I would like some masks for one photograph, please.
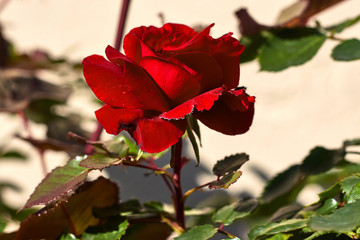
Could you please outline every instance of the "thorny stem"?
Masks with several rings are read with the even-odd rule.
[[[130,0],[123,0],[123,2],[121,6],[121,10],[118,27],[117,30],[116,38],[114,47],[118,50],[120,50],[120,48],[124,32],[124,28],[130,2]],[[96,129],[92,134],[90,138],[91,141],[98,141],[103,130],[103,127],[99,122]],[[85,148],[85,154],[89,154],[93,153],[94,149],[93,145],[87,144]]]
[[[185,222],[184,205],[182,189],[181,184],[181,179],[182,157],[182,139],[179,139],[178,143],[176,143],[172,148],[175,150],[171,152],[173,153],[172,159],[174,160],[173,173],[173,183],[175,191],[175,195],[173,195],[173,203],[175,210],[175,214],[176,220],[180,227],[184,228],[185,230]]]

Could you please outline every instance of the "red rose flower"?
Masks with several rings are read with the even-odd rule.
[[[107,60],[101,56],[93,55],[83,59],[83,72],[88,85],[99,99],[104,102],[105,106],[96,111],[96,117],[108,133],[116,135],[124,130],[128,131],[145,152],[159,152],[166,149],[176,143],[186,130],[186,123],[185,116],[190,114],[212,129],[230,135],[246,133],[251,125],[254,113],[254,104],[255,98],[248,96],[243,88],[237,89],[239,81],[239,55],[243,52],[244,48],[230,33],[216,39],[209,36],[211,25],[199,33],[184,25],[169,23],[160,28],[154,27],[139,27],[132,30],[124,37],[124,49],[126,56],[108,45],[106,49]]]

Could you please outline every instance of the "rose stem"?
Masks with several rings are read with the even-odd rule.
[[[118,50],[120,50],[120,48],[123,36],[125,23],[128,10],[130,2],[130,0],[123,0],[122,7],[121,5],[121,10],[118,27],[117,30],[116,38],[114,47]],[[103,130],[103,127],[99,122],[96,129],[92,134],[90,138],[91,141],[96,141],[100,139],[100,136]],[[92,154],[94,149],[93,145],[87,144],[85,148],[85,154]]]
[[[118,26],[116,38],[115,45],[114,47],[118,50],[120,50],[120,48],[123,36],[124,28],[128,11],[129,6],[130,2],[130,0],[123,0],[122,4],[120,17]]]
[[[173,156],[171,157],[174,159],[173,176],[173,183],[175,191],[175,195],[173,197],[173,202],[175,210],[175,214],[176,220],[180,227],[185,228],[185,223],[184,206],[183,195],[181,185],[181,179],[180,177],[182,165],[182,140],[180,139],[178,143],[177,143],[173,146],[174,150],[175,151],[172,151]]]

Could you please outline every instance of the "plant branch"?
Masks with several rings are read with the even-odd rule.
[[[123,0],[121,8],[121,12],[120,16],[119,21],[116,38],[115,42],[115,46],[114,47],[118,50],[120,50],[120,48],[122,41],[124,29],[125,24],[127,15],[130,2],[130,0]]]
[[[179,139],[178,143],[177,143],[172,147],[173,149],[172,153],[173,167],[173,183],[175,191],[175,195],[173,195],[173,203],[175,210],[175,214],[176,220],[180,227],[184,228],[185,230],[185,222],[184,205],[182,189],[181,184],[181,179],[182,157],[182,139]]]
[[[226,235],[231,238],[236,238],[238,237],[230,233],[223,229],[224,225],[225,224],[221,224],[221,225],[218,230],[219,233],[222,233]]]
[[[209,183],[206,183],[191,189],[186,192],[183,197],[183,201],[185,201],[187,198],[189,196],[194,192],[203,188],[210,185],[212,182],[207,182]]]
[[[137,167],[151,170],[159,173],[160,174],[164,175],[170,178],[171,179],[173,178],[173,174],[172,174],[164,169],[162,168],[161,168],[154,166],[150,166],[137,163],[123,162],[122,165]]]

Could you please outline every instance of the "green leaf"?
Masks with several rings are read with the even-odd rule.
[[[78,238],[72,234],[71,233],[67,233],[69,234],[63,235],[61,236],[60,240],[78,240]]]
[[[31,195],[29,199],[26,203],[23,208],[27,208],[35,205],[44,204],[48,204],[55,201],[65,194],[72,190],[77,186],[83,182],[86,178],[90,170],[86,168],[79,166],[80,161],[81,161],[85,158],[78,156],[68,162],[65,166],[56,168],[43,179],[41,183],[37,186],[35,190]]]
[[[346,40],[341,43],[334,48],[331,55],[334,60],[341,61],[349,61],[356,60],[360,59],[360,40],[358,39],[349,39],[351,40]]]
[[[115,231],[108,232],[104,233],[99,233],[95,234],[89,233],[84,233],[81,239],[84,240],[108,240],[121,239],[121,238],[125,233],[129,225],[128,221],[125,221],[120,224],[119,225],[117,230]]]
[[[242,174],[242,172],[240,171],[236,171],[238,172],[229,173],[225,175],[210,183],[209,186],[210,189],[217,189],[222,188],[227,189],[230,185],[234,183],[239,179]]]
[[[101,170],[107,167],[109,167],[113,165],[121,165],[124,159],[119,157],[110,157],[106,155],[99,153],[96,154],[83,157],[85,158],[79,164],[80,166],[92,169],[97,169]]]
[[[278,197],[292,190],[295,185],[299,183],[299,182],[303,177],[302,173],[300,171],[299,165],[294,165],[289,168],[283,172],[279,174],[269,181],[265,187],[261,197],[264,202],[267,203],[272,201]]]
[[[326,200],[320,208],[316,210],[316,214],[319,215],[327,215],[332,213],[336,210],[338,206],[338,202],[333,198],[330,198]]]
[[[357,183],[351,190],[349,194],[347,199],[347,203],[350,203],[360,199],[360,183]]]
[[[360,177],[356,176],[351,176],[345,179],[340,183],[342,190],[344,194],[344,200],[348,203],[350,203],[360,198]]]
[[[144,207],[148,209],[149,210],[151,210],[157,212],[164,212],[164,208],[162,202],[156,201],[152,201],[144,203]]]
[[[308,225],[309,228],[316,231],[329,231],[342,232],[344,233],[355,229],[360,226],[360,220],[359,216],[360,206],[360,201],[356,201],[351,203],[345,204],[343,208],[335,210],[332,214],[323,216],[317,215],[312,216],[309,218]]]
[[[17,239],[58,239],[63,232],[67,231],[76,235],[82,234],[89,226],[95,226],[101,223],[105,219],[99,219],[94,217],[93,212],[93,208],[103,208],[112,206],[118,203],[118,186],[114,183],[100,176],[97,180],[85,183],[76,189],[75,193],[66,199],[68,201],[59,201],[53,205],[49,205],[37,212],[31,215],[25,220],[21,222],[19,231],[17,233]]]
[[[346,20],[338,24],[325,28],[328,32],[329,31],[336,33],[339,33],[343,31],[345,29],[355,24],[359,21],[360,21],[360,15],[356,17],[351,19]]]
[[[213,226],[209,224],[204,224],[206,225],[196,226],[192,228],[186,232],[183,233],[179,236],[173,239],[176,240],[205,240],[209,239],[215,235],[216,232],[217,234],[218,229]]]
[[[239,168],[240,169],[243,164],[249,160],[249,156],[247,154],[243,153],[239,154],[237,154],[226,157],[222,160],[218,161],[213,168],[213,174],[218,176],[219,177],[226,175],[228,173],[236,172]]]
[[[188,116],[187,119],[187,133],[190,141],[194,150],[195,156],[197,161],[197,165],[199,165],[200,161],[200,156],[198,144],[196,140],[195,136],[193,132],[192,124],[194,120],[191,120]],[[199,133],[200,135],[200,132]]]
[[[336,165],[339,161],[343,159],[343,152],[340,150],[329,150],[323,147],[318,146],[311,150],[309,155],[305,158],[300,166],[300,171],[306,175],[310,175],[317,174],[325,172],[329,170]]]
[[[240,63],[243,63],[251,61],[255,59],[258,55],[260,47],[266,42],[266,38],[260,34],[254,34],[256,35],[247,36],[243,36],[240,40],[240,44],[244,45],[245,46],[245,50],[244,51],[240,56]]]
[[[212,221],[217,222],[224,223],[224,225],[228,225],[232,223],[237,219],[244,217],[248,215],[253,211],[255,210],[258,205],[258,201],[254,199],[248,199],[250,200],[241,201],[238,203],[225,206],[218,210],[212,217]]]
[[[329,198],[332,198],[340,194],[341,192],[340,183],[336,183],[328,189],[318,194],[319,198],[319,201],[317,202],[321,202],[324,201]]]
[[[315,55],[326,39],[326,36],[322,34],[313,34],[315,35],[306,36],[301,38],[295,39],[284,39],[274,36],[266,43],[260,48],[259,59],[260,66],[262,71],[280,71],[285,69],[291,66],[297,66],[302,64],[310,60]]]
[[[12,150],[11,151],[3,152],[0,151],[0,158],[9,158],[19,160],[25,160],[28,158],[22,153],[18,151]]]
[[[254,240],[261,236],[277,234],[278,233],[283,233],[306,227],[306,224],[307,220],[303,219],[291,219],[289,220],[285,220],[279,223],[274,223],[272,222],[262,226],[257,226],[251,229],[249,233],[248,232],[248,236],[250,240]]]
[[[279,234],[276,234],[273,236],[269,238],[266,238],[266,240],[285,240],[289,239],[292,235],[288,234],[277,233]]]
[[[4,230],[6,226],[6,221],[0,218],[0,232],[1,234]]]

